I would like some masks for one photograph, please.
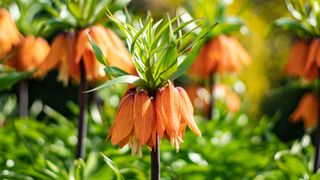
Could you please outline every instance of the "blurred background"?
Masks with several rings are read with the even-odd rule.
[[[215,100],[214,106],[200,106],[195,115],[197,123],[203,134],[199,139],[187,129],[184,142],[178,153],[165,140],[161,144],[161,153],[162,179],[307,179],[320,179],[320,175],[312,172],[315,154],[314,147],[314,127],[306,127],[302,121],[294,123],[289,120],[306,90],[303,86],[289,84],[296,81],[286,75],[284,70],[288,62],[292,45],[299,37],[294,33],[287,31],[276,25],[275,21],[282,17],[291,17],[285,2],[278,0],[223,0],[227,5],[225,11],[226,16],[234,16],[241,19],[242,25],[230,34],[238,40],[250,57],[251,61],[237,72],[214,75],[216,83],[213,89]],[[121,98],[127,88],[126,86],[118,85],[89,94],[88,120],[87,155],[84,160],[75,160],[74,154],[77,141],[77,116],[79,112],[78,99],[78,84],[71,80],[66,86],[56,81],[59,71],[53,70],[41,79],[28,79],[29,88],[28,117],[19,118],[19,83],[1,90],[0,97],[0,179],[148,179],[150,167],[149,149],[143,148],[143,158],[131,155],[128,147],[120,148],[112,145],[106,138]],[[109,9],[115,14],[122,14],[124,7],[136,18],[144,18],[149,11],[155,19],[160,19],[169,14],[174,17],[178,7],[200,11],[189,3],[198,1],[168,0],[159,1],[155,0],[111,0]],[[35,2],[29,1],[2,0],[0,5],[10,12],[20,30],[27,26],[28,18],[46,18],[49,5],[56,1],[43,0]],[[51,44],[55,36],[63,31],[60,26],[56,25],[49,30],[39,29],[38,34],[30,30],[20,33],[24,35],[31,34],[41,36]],[[211,89],[204,86],[204,91],[192,93],[192,87],[188,92],[191,99],[195,94],[195,108],[198,100],[206,99]],[[104,16],[98,23],[103,25],[116,32],[125,41],[118,28]],[[177,80],[176,84],[180,84],[188,89],[193,77],[187,75]],[[218,0],[203,0],[208,9],[217,8]],[[41,8],[34,16],[25,16],[20,9],[24,4],[23,8],[27,15],[34,8]],[[209,121],[207,115],[209,107],[213,107],[213,117]],[[232,92],[237,97],[228,101],[228,92]],[[201,80],[201,85],[207,84],[207,80]],[[68,2],[56,0],[62,4]],[[6,71],[0,77],[5,77]],[[39,7],[32,6],[39,3]],[[91,84],[90,88],[96,87]]]

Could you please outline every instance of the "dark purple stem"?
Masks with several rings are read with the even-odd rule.
[[[160,152],[159,137],[157,133],[156,138],[156,143],[155,148],[154,146],[151,152],[151,180],[160,180]]]
[[[314,172],[316,173],[320,167],[320,114],[318,114],[318,122],[317,124],[315,136],[315,151],[316,151],[314,166]],[[318,107],[314,107],[317,108],[318,108],[318,113],[320,112],[319,108],[320,106],[320,87],[319,83],[320,77],[320,69],[318,69],[318,79],[317,83],[318,91],[317,98],[318,96]]]
[[[28,81],[29,80],[25,79],[21,81],[20,80],[19,89],[19,113],[20,117],[24,117],[28,116],[28,98],[29,100],[28,93]]]
[[[213,118],[214,114],[214,107],[215,103],[214,96],[214,89],[215,83],[214,74],[212,73],[209,78],[209,86],[210,100],[209,107],[208,120],[211,120]]]
[[[87,100],[88,98],[87,93],[84,93],[87,89],[88,86],[85,74],[86,74],[83,61],[81,61],[80,64],[80,72],[81,76],[79,94],[79,101],[80,109],[79,113],[78,130],[78,140],[77,149],[76,158],[80,158],[84,159],[85,157],[85,152],[86,148],[85,142],[87,131],[87,121],[86,117],[87,113]]]

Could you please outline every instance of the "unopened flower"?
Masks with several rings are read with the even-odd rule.
[[[50,47],[47,41],[40,37],[28,36],[26,37],[21,39],[21,40],[20,44],[16,46],[14,50],[10,54],[7,59],[6,58],[5,64],[14,68],[18,71],[28,71],[32,70],[36,68],[41,64],[48,54],[50,50]]]
[[[306,127],[310,127],[314,125],[317,125],[318,117],[319,113],[318,108],[319,108],[318,99],[316,95],[312,93],[308,93],[303,96],[294,112],[291,114],[290,119],[293,122],[297,122],[301,120],[304,122],[305,126]]]
[[[116,66],[129,73],[134,73],[134,67],[131,58],[124,45],[116,34],[109,29],[105,28],[102,26],[97,25],[82,30],[78,32],[71,32],[59,34],[52,42],[52,49],[45,61],[44,61],[36,74],[38,76],[42,76],[55,67],[59,70],[58,80],[62,81],[66,85],[68,82],[69,77],[78,82],[80,79],[80,61],[83,61],[86,74],[86,79],[91,82],[95,82],[105,78],[104,66],[97,61],[90,43],[86,35],[86,31],[99,46],[106,57],[108,63],[113,66]]]
[[[298,40],[292,47],[290,53],[289,60],[285,68],[285,71],[288,75],[293,76],[303,77],[305,75],[304,70],[308,53],[309,48],[309,44],[303,40]]]
[[[219,35],[206,43],[202,48],[197,58],[191,68],[190,73],[195,76],[206,78],[212,74],[217,72],[221,73],[230,72],[236,72],[240,70],[242,66],[248,64],[251,60],[249,55],[236,38],[229,36]]]
[[[15,24],[15,23],[10,14],[6,9],[2,8],[0,8],[0,60],[6,56],[11,50],[14,45],[17,45],[20,41],[21,34],[19,32]]]

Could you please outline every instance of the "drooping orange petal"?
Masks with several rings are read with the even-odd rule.
[[[304,70],[305,78],[308,80],[313,80],[317,75],[317,69],[318,69],[316,65],[316,57],[318,53],[319,49],[318,50],[320,41],[319,39],[314,39],[311,43],[310,47],[308,51],[307,60]]]
[[[18,64],[17,65],[17,70],[22,71],[28,71],[38,67],[44,60],[47,56],[50,50],[50,46],[49,45],[45,39],[39,37],[37,38],[33,36],[27,36],[25,39],[24,38],[18,48],[19,54],[18,60],[19,60]]]
[[[195,122],[193,114],[194,112],[192,104],[185,90],[181,87],[177,87],[177,89],[180,95],[181,101],[181,120],[182,122],[186,122],[191,130],[199,136],[201,136],[201,133]]]
[[[317,47],[318,50],[315,56],[316,56],[316,62],[318,69],[320,66],[320,43],[318,43],[318,49]]]
[[[152,131],[151,130],[152,121],[154,121],[155,115],[154,107],[150,98],[145,92],[140,92],[136,94],[135,93],[134,104],[134,132],[139,141],[140,145],[145,145],[148,140],[150,136]]]
[[[124,139],[129,135],[132,130],[134,126],[133,116],[134,96],[133,94],[129,94],[123,98],[120,104],[112,129],[111,141],[113,145],[118,143]]]
[[[163,112],[162,103],[161,98],[162,100],[162,96],[163,90],[158,90],[156,94],[155,106],[156,114],[156,126],[158,135],[160,140],[161,140],[165,131],[164,120],[166,117],[163,116],[164,113]]]
[[[75,33],[67,33],[65,39],[65,44],[63,45],[64,51],[65,52],[61,58],[60,59],[58,67],[59,69],[59,73],[57,79],[62,82],[66,86],[68,83],[70,75],[70,68],[74,61],[74,49],[76,42],[76,37]]]
[[[312,93],[308,93],[303,96],[294,112],[291,114],[290,119],[292,122],[296,122],[300,120],[303,120],[306,127],[309,127],[313,125],[317,125],[317,123],[319,112],[318,110],[319,106],[317,96]]]
[[[285,71],[288,75],[293,76],[303,76],[304,74],[304,69],[306,64],[309,46],[305,41],[301,40],[295,43],[291,49],[288,63],[285,68]]]
[[[173,83],[169,83],[169,85],[163,90],[161,98],[162,116],[163,117],[167,117],[163,120],[166,131],[170,134],[171,133],[175,134],[178,132],[180,121],[181,116],[180,111],[180,103],[179,93],[172,84]]]
[[[216,50],[213,48],[212,41],[209,41],[205,43],[201,49],[196,59],[192,65],[190,69],[190,74],[196,77],[204,78],[208,78],[211,74],[215,72],[217,66],[217,62],[215,58],[212,56],[212,52],[213,52]]]
[[[95,68],[94,63],[96,62],[95,57],[95,56],[92,51],[86,50],[83,55],[83,59],[85,67],[86,76],[87,80],[91,81],[95,76],[96,71]]]
[[[54,38],[54,39],[52,43],[51,49],[48,55],[44,61],[42,62],[34,75],[36,77],[41,77],[43,76],[49,71],[57,66],[62,57],[66,55],[66,51],[65,47],[67,40],[66,42],[66,38],[65,34],[61,34]]]
[[[115,66],[131,74],[136,74],[133,64],[132,58],[121,40],[114,32],[109,29],[105,29],[106,32],[108,36],[108,38],[111,44],[111,46],[109,46],[106,56],[107,56],[107,59],[110,64],[111,65]]]
[[[92,48],[86,34],[86,32],[90,32],[89,31],[88,29],[83,29],[78,32],[78,37],[76,38],[78,38],[77,42],[76,49],[75,61],[77,64],[81,62],[80,61],[86,49],[87,50],[89,49],[92,50]]]
[[[132,136],[131,133],[132,135],[132,131],[130,134],[118,143],[120,147],[121,148],[128,144],[131,136]]]
[[[2,8],[0,8],[0,59],[1,59],[8,55],[14,45],[17,45],[20,41],[21,35],[18,30],[13,19],[10,14],[6,9]]]

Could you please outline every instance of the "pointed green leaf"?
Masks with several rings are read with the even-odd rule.
[[[130,75],[124,75],[108,81],[103,84],[102,85],[90,90],[85,92],[86,93],[96,91],[113,85],[123,83],[132,84],[138,86],[138,87],[147,88],[147,85],[145,81],[140,78],[136,76]]]
[[[106,60],[102,51],[92,38],[88,32],[86,32],[87,37],[89,40],[92,47],[94,51],[94,53],[98,61],[102,64],[106,66],[109,66]]]

